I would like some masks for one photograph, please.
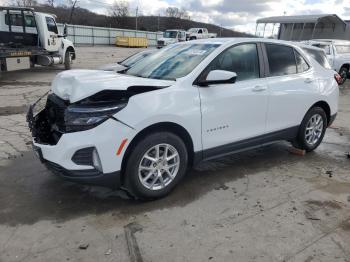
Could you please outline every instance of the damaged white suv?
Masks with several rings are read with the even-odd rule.
[[[299,47],[292,43],[265,39],[213,39],[185,42],[169,46],[151,55],[122,73],[87,70],[76,70],[60,73],[54,81],[44,109],[35,115],[35,104],[30,109],[27,117],[33,136],[34,148],[43,163],[64,178],[76,181],[124,188],[137,198],[150,199],[162,197],[169,193],[185,175],[188,167],[202,161],[280,140],[290,141],[297,147],[310,151],[316,149],[323,139],[326,129],[333,121],[337,113],[339,92],[334,71],[322,67]]]

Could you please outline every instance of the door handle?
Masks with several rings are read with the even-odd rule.
[[[266,86],[262,86],[258,85],[259,86],[255,86],[252,90],[254,92],[261,92],[266,90],[268,88]]]
[[[314,80],[311,78],[306,78],[304,82],[307,83],[312,83]]]

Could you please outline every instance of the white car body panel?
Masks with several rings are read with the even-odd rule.
[[[71,162],[72,154],[79,149],[95,145],[100,156],[104,173],[120,171],[125,152],[135,136],[146,128],[158,123],[172,123],[183,127],[192,138],[194,153],[293,127],[299,126],[308,110],[317,102],[323,101],[327,103],[331,110],[331,117],[337,113],[339,90],[332,70],[324,69],[310,58],[306,57],[311,66],[310,70],[301,74],[276,77],[268,77],[251,80],[242,81],[232,84],[212,85],[208,87],[200,87],[194,84],[195,80],[214,58],[228,47],[240,43],[255,42],[282,43],[278,41],[263,39],[237,39],[226,39],[198,40],[197,43],[220,43],[221,45],[200,63],[190,74],[175,81],[165,80],[149,79],[96,70],[73,70],[61,73],[56,77],[52,84],[52,93],[65,100],[74,103],[104,90],[126,90],[131,86],[154,86],[163,88],[131,96],[126,107],[114,115],[115,120],[111,119],[92,129],[80,132],[64,134],[56,146],[34,144],[42,149],[43,157],[67,169],[75,170],[83,168]],[[124,139],[128,141],[122,153],[117,157],[116,151]],[[304,54],[300,48],[288,42],[282,42],[297,49],[300,53]],[[82,167],[86,169],[92,167]]]
[[[266,79],[259,79],[244,81],[233,84],[213,85],[207,88],[200,88],[202,119],[203,150],[246,139],[264,134],[266,126],[266,112],[268,104],[267,86]],[[265,91],[253,91],[257,87],[265,88]]]

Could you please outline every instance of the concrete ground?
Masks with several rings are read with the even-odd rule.
[[[283,142],[270,146],[205,163],[191,171],[171,195],[164,199],[151,202],[141,202],[128,199],[122,192],[101,188],[77,185],[58,179],[41,165],[30,149],[30,135],[26,125],[24,112],[27,106],[47,91],[53,78],[61,68],[39,68],[2,74],[0,85],[0,261],[183,261],[326,261],[350,261],[350,159],[345,156],[350,150],[350,83],[341,88],[340,111],[337,120],[327,132],[324,143],[314,152],[301,157],[288,152],[289,145]],[[86,47],[78,49],[78,60],[73,68],[91,68],[120,59],[138,50],[107,47]]]

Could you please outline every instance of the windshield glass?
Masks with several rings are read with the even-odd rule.
[[[350,45],[335,45],[336,50],[338,54],[341,54],[350,53]]]
[[[321,51],[315,50],[316,49],[303,48],[304,51],[314,59],[322,66],[327,69],[331,69],[331,67],[325,54]]]
[[[119,63],[122,65],[126,67],[130,67],[142,59],[150,55],[152,53],[145,52],[142,52],[138,53],[126,59]]]
[[[176,44],[155,53],[147,57],[136,64],[126,72],[126,74],[146,78],[159,79],[174,80],[185,76],[188,74],[215,49],[220,45],[218,44]]]
[[[164,38],[175,38],[177,37],[177,33],[179,32],[175,31],[165,31],[163,35]]]

